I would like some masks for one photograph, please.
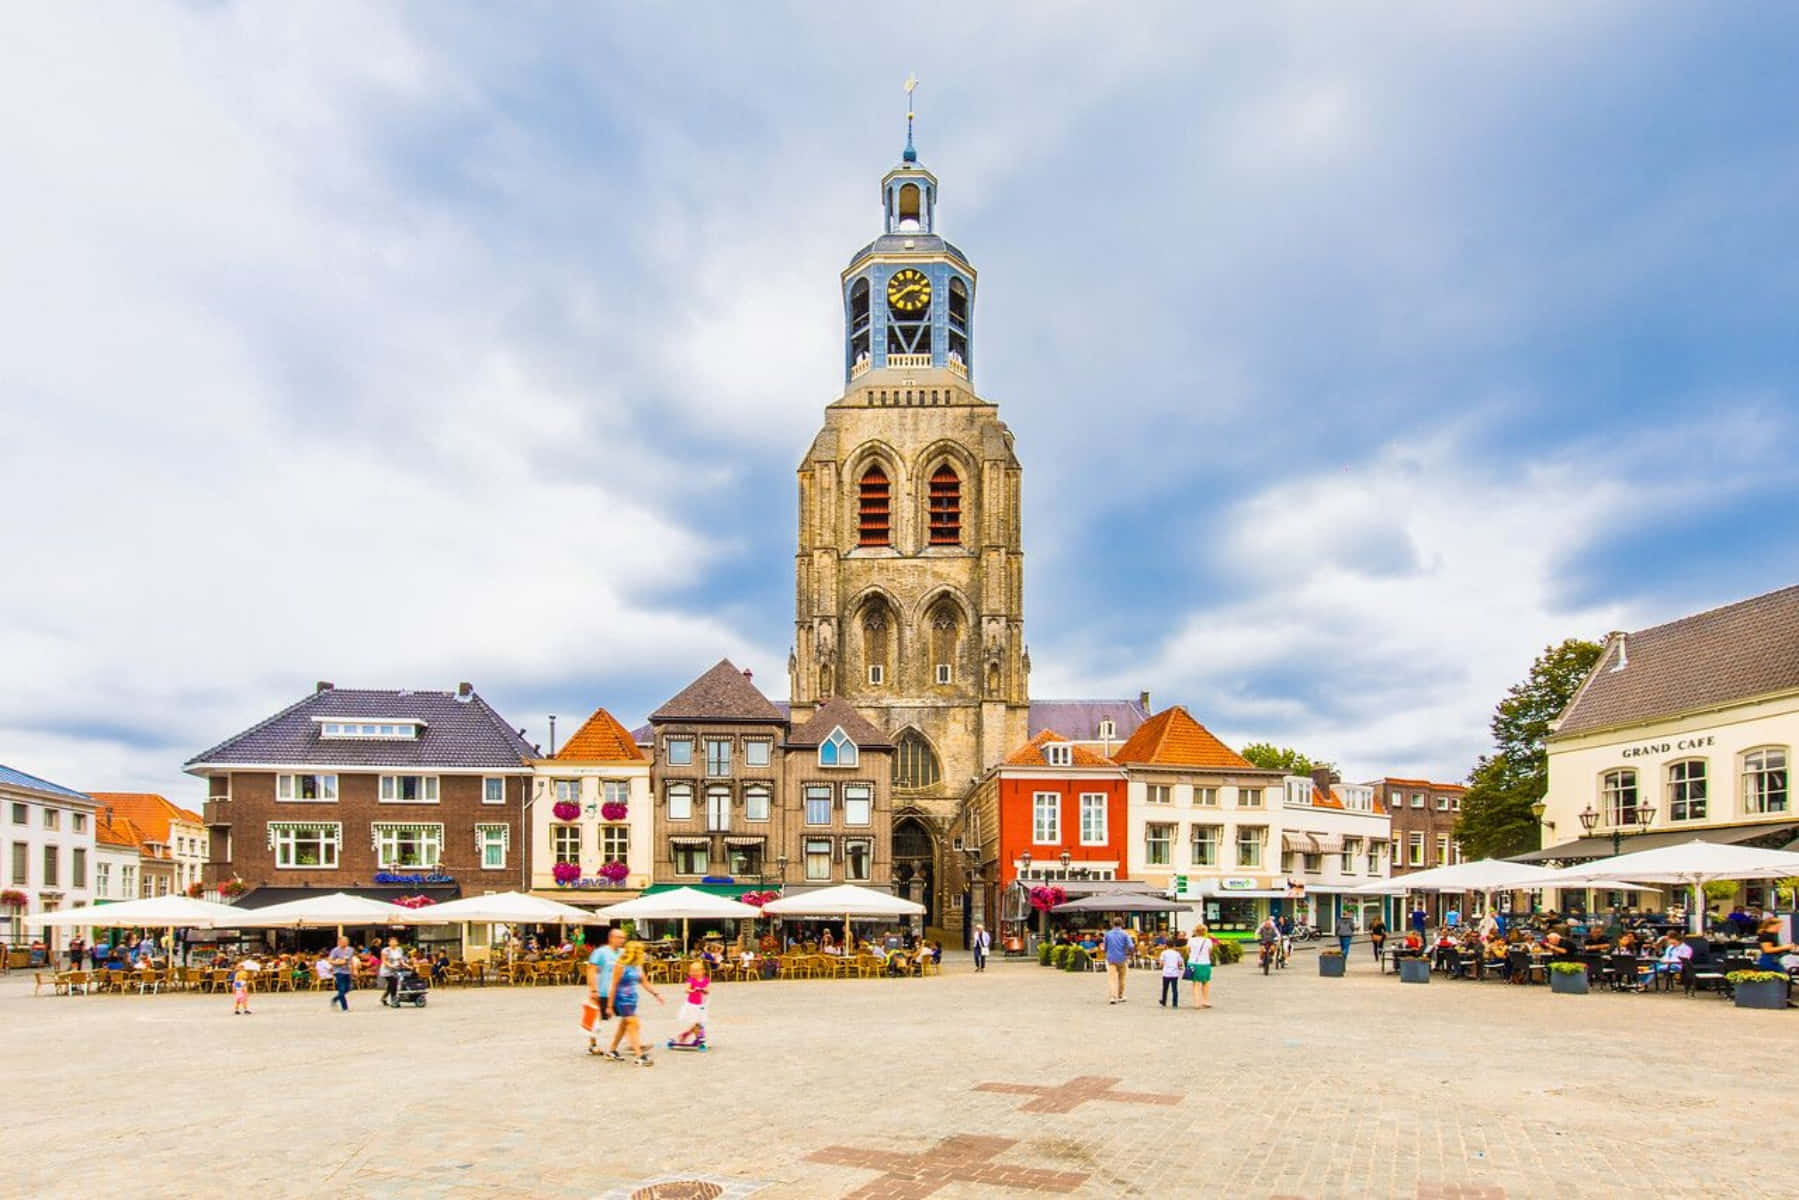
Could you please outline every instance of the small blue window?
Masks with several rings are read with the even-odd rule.
[[[859,764],[859,754],[858,747],[844,732],[841,728],[837,728],[819,747],[818,758],[820,766],[853,768]]]

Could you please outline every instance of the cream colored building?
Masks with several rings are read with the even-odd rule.
[[[1383,909],[1383,897],[1353,895],[1352,889],[1387,878],[1390,866],[1390,821],[1371,784],[1332,783],[1327,770],[1312,776],[1286,776],[1282,782],[1282,870],[1297,915],[1328,935],[1333,932],[1338,914],[1348,912],[1359,930],[1365,929]]]
[[[1799,587],[1792,587],[1659,626],[1608,636],[1604,651],[1548,738],[1548,788],[1540,818],[1543,848],[1526,860],[1575,862],[1610,856],[1615,832],[1623,853],[1694,838],[1785,849],[1798,835],[1790,768],[1799,742]],[[1743,898],[1751,905],[1763,903],[1763,885],[1750,884]]]
[[[650,785],[650,759],[606,709],[600,707],[553,757],[534,760],[528,826],[532,840],[529,868],[531,890],[536,894],[579,906],[596,906],[632,897],[650,883],[654,853],[652,835],[654,817]],[[624,873],[615,880],[608,874],[618,871],[612,864],[622,865]]]

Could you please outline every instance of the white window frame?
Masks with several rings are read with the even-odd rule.
[[[630,851],[630,827],[625,824],[616,823],[599,825],[599,850],[602,863],[612,861],[627,862]]]
[[[870,827],[873,822],[873,786],[865,783],[844,784],[843,791],[843,822],[846,826],[859,827]],[[856,805],[861,805],[861,819],[856,819]]]
[[[570,863],[580,866],[583,847],[582,827],[579,823],[565,822],[553,822],[548,827],[548,843],[552,866]]]
[[[1686,758],[1667,763],[1664,768],[1664,780],[1668,798],[1668,821],[1702,821],[1707,817],[1709,793],[1709,761],[1704,758]],[[1697,767],[1696,774],[1690,769]]]
[[[830,825],[832,810],[834,806],[832,788],[827,784],[806,784],[802,790],[802,815],[804,825],[818,827]],[[813,819],[815,815],[813,805],[822,802],[824,817],[822,821]]]
[[[710,847],[704,844],[681,844],[671,846],[671,860],[675,874],[687,877],[703,877],[710,873]],[[693,866],[697,861],[697,869],[683,871],[681,867],[683,855],[689,859],[688,865]]]
[[[1764,815],[1788,813],[1792,811],[1791,754],[1788,747],[1780,745],[1764,745],[1750,748],[1742,753],[1739,776],[1743,794],[1743,812],[1750,815]],[[1779,775],[1779,787],[1775,788],[1768,780],[1773,775]]]
[[[1103,846],[1109,843],[1109,797],[1104,793],[1088,793],[1079,794],[1080,844],[1084,846]]]
[[[1195,823],[1190,828],[1189,834],[1190,856],[1190,865],[1197,867],[1218,867],[1222,829],[1222,826],[1200,823]],[[1209,853],[1201,852],[1209,846]]]
[[[734,745],[732,738],[708,737],[703,739],[705,754],[705,773],[708,778],[729,778],[732,774],[734,755]]]
[[[1164,822],[1150,822],[1145,825],[1144,857],[1145,867],[1173,867],[1173,848],[1177,828],[1176,824]]]
[[[664,753],[665,765],[674,766],[692,766],[694,741],[691,735],[668,736],[664,742]],[[676,752],[678,746],[680,750],[680,757]]]
[[[953,666],[948,663],[937,663],[935,669],[935,682],[939,685],[948,685],[953,683]]]
[[[707,832],[720,833],[730,833],[733,801],[730,785],[714,783],[705,787],[705,824]]]
[[[510,845],[510,826],[506,824],[479,824],[475,826],[477,861],[482,870],[501,870],[506,868]],[[488,851],[497,847],[499,854],[497,863],[489,863]]]
[[[831,876],[831,865],[832,855],[830,838],[807,837],[802,840],[802,855],[806,879],[810,881],[829,880]],[[822,873],[815,872],[815,857],[822,855]]]
[[[275,800],[280,803],[335,803],[338,799],[338,778],[337,774],[315,773],[277,774],[275,778]],[[301,796],[300,780],[311,780],[315,795],[309,797]]]
[[[269,822],[267,827],[268,848],[272,851],[276,870],[337,870],[342,862],[342,822]],[[320,861],[315,864],[304,864],[292,861],[282,862],[283,857],[293,858],[302,833],[323,834],[318,840]],[[126,876],[135,874],[133,867],[126,866],[121,871],[122,882],[126,882]]]
[[[561,803],[570,802],[580,804],[582,785],[580,778],[572,779],[555,779],[551,781],[551,797],[554,802]]]
[[[672,821],[687,821],[693,818],[694,785],[687,781],[671,781],[665,785],[665,794],[667,818]]]
[[[1644,804],[1640,776],[1636,768],[1615,768],[1603,772],[1600,777],[1601,813],[1606,828],[1621,828],[1635,824],[1635,812]]]
[[[1416,809],[1421,809],[1425,808],[1425,796],[1421,793],[1413,793],[1411,796],[1411,808]]]
[[[772,805],[772,787],[765,783],[752,783],[745,786],[744,792],[745,802],[745,820],[763,822],[771,819]]]
[[[1166,784],[1145,784],[1145,803],[1153,805],[1171,805],[1173,801],[1173,786]]]
[[[1259,787],[1238,787],[1238,807],[1260,809],[1264,808],[1264,789]]]
[[[1357,861],[1361,853],[1362,840],[1357,837],[1346,837],[1342,840],[1340,863],[1340,874],[1349,875],[1357,873]]]
[[[503,777],[485,776],[482,782],[482,804],[487,805],[504,805],[506,801],[506,781]],[[497,797],[493,794],[497,790]]]
[[[828,769],[853,769],[859,767],[859,747],[848,736],[841,727],[836,727],[819,746],[817,754],[818,766]]]
[[[870,686],[884,686],[884,666],[880,664],[871,664],[868,669],[869,679]]]
[[[1072,747],[1069,743],[1057,742],[1051,742],[1044,745],[1044,757],[1047,765],[1058,767],[1070,767],[1072,763]]]
[[[847,838],[844,843],[844,874],[847,882],[866,882],[872,879],[874,848],[874,838]],[[864,870],[859,874],[853,869],[854,857],[852,852],[857,846],[864,849]]]
[[[439,823],[396,822],[373,822],[371,826],[371,838],[376,857],[377,870],[386,872],[409,871],[436,871],[442,863],[444,847],[444,825]],[[406,863],[397,861],[403,844],[407,839],[416,839],[421,847],[420,858],[425,861]]]
[[[1062,797],[1059,792],[1033,792],[1032,824],[1033,844],[1042,845],[1055,845],[1060,843],[1060,809]]]
[[[772,744],[769,740],[760,738],[751,738],[744,741],[744,766],[754,768],[766,768],[772,765]],[[761,761],[756,761],[759,754]]]
[[[383,775],[379,777],[379,803],[402,805],[435,805],[439,803],[440,793],[439,777],[435,775],[415,774],[401,774]],[[411,799],[401,798],[402,780],[416,780],[417,797]]]
[[[1260,869],[1266,856],[1267,828],[1260,826],[1239,826],[1236,831],[1234,856],[1238,869]]]
[[[1410,831],[1407,840],[1408,865],[1414,867],[1423,867],[1425,863],[1425,834],[1421,831]]]
[[[1194,785],[1193,789],[1194,805],[1198,807],[1215,808],[1219,806],[1219,788],[1213,787]]]
[[[408,719],[381,718],[370,721],[347,721],[340,719],[319,722],[319,735],[322,740],[416,740],[426,722]]]

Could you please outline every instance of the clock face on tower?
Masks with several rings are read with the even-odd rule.
[[[928,306],[931,298],[931,287],[929,278],[917,269],[905,268],[894,274],[888,281],[887,296],[890,307],[896,312],[909,314],[919,312]]]

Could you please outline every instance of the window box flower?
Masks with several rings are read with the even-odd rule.
[[[613,801],[602,804],[600,808],[600,815],[604,820],[613,822],[625,820],[628,815],[628,807],[626,803]]]
[[[614,860],[606,863],[599,868],[599,875],[609,883],[615,885],[623,881],[628,874],[628,867],[622,862]]]
[[[552,869],[552,876],[557,885],[565,887],[572,886],[581,879],[581,868],[579,864],[565,862],[555,864]]]
[[[0,907],[24,908],[29,906],[29,897],[22,891],[11,889],[0,891]]]
[[[570,822],[579,819],[581,809],[578,803],[570,800],[560,800],[555,802],[552,808],[552,812],[557,821]]]

